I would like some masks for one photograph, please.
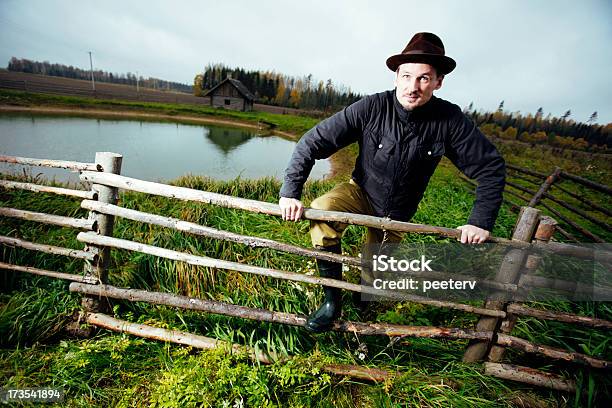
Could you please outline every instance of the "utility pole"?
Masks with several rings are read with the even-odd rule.
[[[93,70],[92,58],[91,53],[92,55],[91,51],[89,51],[90,65],[91,78],[92,84],[92,90],[95,91],[95,84]]]
[[[139,74],[137,70],[137,85],[136,83],[137,87],[137,93],[139,93]]]

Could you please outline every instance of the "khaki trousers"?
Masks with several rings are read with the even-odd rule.
[[[331,190],[325,194],[317,198],[311,203],[310,207],[314,209],[355,213],[360,214],[373,215],[373,210],[368,200],[366,195],[358,185],[352,180],[338,184]],[[310,231],[312,243],[315,248],[322,248],[340,244],[342,235],[348,224],[338,222],[316,221],[311,221]],[[395,243],[400,242],[404,234],[400,232],[392,231],[385,231],[373,228],[367,228],[366,245],[380,243]]]

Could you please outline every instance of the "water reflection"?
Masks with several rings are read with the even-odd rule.
[[[245,144],[252,138],[256,136],[249,132],[244,130],[214,127],[204,128],[204,133],[206,138],[225,155],[227,155],[239,146]]]

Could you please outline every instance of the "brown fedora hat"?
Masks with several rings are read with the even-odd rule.
[[[445,56],[444,46],[440,38],[435,34],[426,32],[422,32],[414,35],[401,54],[393,55],[386,60],[386,65],[391,71],[396,71],[400,64],[411,62],[420,63],[426,63],[435,67],[439,75],[444,75],[449,73],[456,67],[456,63],[452,58]]]

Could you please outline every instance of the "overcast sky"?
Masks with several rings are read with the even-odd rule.
[[[253,70],[271,70],[294,76],[312,74],[317,79],[342,83],[358,93],[369,94],[393,88],[393,74],[385,66],[386,57],[401,51],[415,32],[432,31],[442,38],[448,55],[457,61],[457,69],[447,77],[437,95],[464,107],[473,101],[476,108],[493,111],[503,99],[507,111],[535,112],[540,107],[558,117],[570,108],[574,120],[584,121],[597,110],[600,123],[612,122],[612,53],[609,45],[612,38],[612,1],[517,1],[383,1],[265,1],[234,0],[214,1],[114,1],[0,0],[0,66],[6,66],[11,56],[89,68],[88,51],[92,51],[95,69],[121,73],[129,72],[192,84],[194,76],[208,64],[217,62]]]

